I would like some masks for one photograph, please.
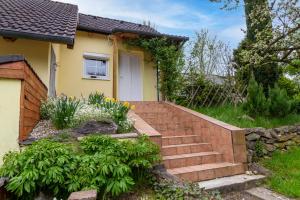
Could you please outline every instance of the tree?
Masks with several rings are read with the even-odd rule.
[[[180,99],[181,103],[190,106],[194,106],[198,105],[207,99],[207,96],[216,94],[214,93],[210,93],[206,90],[212,90],[212,88],[219,89],[219,87],[214,87],[213,83],[208,80],[220,76],[222,80],[225,75],[227,82],[230,82],[231,78],[234,74],[232,64],[231,66],[232,54],[232,50],[225,43],[220,40],[215,36],[211,36],[207,30],[200,30],[202,31],[196,32],[196,36],[195,40],[190,42],[187,49],[188,49],[187,64],[184,71],[184,80],[182,83],[183,86],[181,91],[182,99]]]
[[[233,74],[231,64],[232,56],[231,58],[232,51],[229,46],[224,43],[224,42],[220,40],[215,36],[211,36],[207,30],[204,29],[196,33],[196,39],[189,43],[189,47],[190,51],[187,60],[188,65],[187,70],[193,68],[194,71],[202,75],[212,75],[212,74],[216,75],[225,76],[229,75],[229,76]]]
[[[300,46],[300,15],[299,0],[244,0],[245,11],[246,15],[247,33],[246,39],[240,44],[240,50],[235,52],[235,56],[238,67],[246,67],[246,73],[249,78],[249,72],[253,68],[257,81],[263,84],[266,89],[267,84],[263,81],[270,80],[271,85],[279,78],[279,72],[276,68],[276,66],[293,65],[294,59],[299,58]],[[238,0],[210,0],[216,2],[223,2],[224,4],[223,8],[231,9],[242,3]],[[257,77],[259,75],[263,75],[261,77]],[[261,70],[254,70],[259,68]]]

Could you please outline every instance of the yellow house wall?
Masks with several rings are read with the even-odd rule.
[[[18,140],[19,134],[19,126],[20,104],[21,80],[5,79],[0,79],[0,93],[5,95],[1,95],[0,102],[0,166],[2,163],[2,159],[5,153],[11,150],[18,150],[19,148]]]
[[[153,62],[150,61],[150,57],[149,55],[145,55],[144,60],[144,66],[143,81],[144,87],[143,85],[144,91],[144,101],[157,101],[157,74],[156,67]]]
[[[13,41],[8,41],[0,37],[0,55],[4,55],[15,54],[23,55],[47,87],[48,87],[49,83],[49,62],[48,58],[49,54],[49,46],[50,46],[48,42],[39,41],[23,39],[17,39],[16,41],[12,42]]]
[[[112,97],[113,93],[113,45],[107,36],[99,34],[78,31],[76,35],[75,44],[73,49],[69,49],[64,45],[60,45],[58,66],[57,69],[57,94],[65,94],[69,96],[74,96],[78,97],[82,96],[86,97],[92,92],[96,91],[100,91],[104,93],[107,97]],[[84,68],[83,64],[84,60],[83,55],[85,53],[90,53],[105,54],[109,55],[109,80],[99,80],[83,79],[83,72]]]

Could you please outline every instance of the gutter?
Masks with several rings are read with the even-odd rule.
[[[95,29],[91,27],[78,26],[77,29],[77,30],[89,32],[96,33],[104,34],[108,35],[118,33],[131,33],[140,35],[144,36],[153,37],[166,37],[173,40],[185,42],[189,40],[189,37],[179,36],[170,35],[166,34],[162,34],[158,32],[157,33],[153,33],[142,31],[140,31],[128,29],[115,28],[111,31],[104,30],[100,29]]]
[[[74,43],[74,38],[62,36],[48,35],[38,34],[36,33],[20,32],[8,30],[0,30],[0,36],[6,37],[19,38],[32,39],[42,41],[54,42],[61,43],[69,45],[73,45]]]
[[[112,33],[121,33],[119,32],[126,33],[133,33],[145,36],[154,37],[167,37],[167,38],[179,41],[181,41],[185,42],[189,40],[189,37],[179,36],[170,35],[166,34],[162,34],[158,32],[156,33],[152,33],[143,31],[139,31],[135,30],[125,29],[116,28],[112,30]]]

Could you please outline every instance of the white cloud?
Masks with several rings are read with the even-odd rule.
[[[194,32],[203,29],[207,29],[211,31],[221,39],[231,44],[231,46],[236,46],[243,37],[243,32],[239,30],[244,26],[242,25],[235,25],[243,23],[235,18],[233,19],[229,16],[230,12],[226,13],[226,19],[218,12],[212,12],[208,9],[196,7],[183,1],[165,0],[55,0],[58,1],[65,2],[79,5],[79,11],[82,13],[105,17],[125,20],[138,23],[143,23],[143,21],[149,21],[155,25],[159,31],[171,34],[182,35],[193,37]]]
[[[198,29],[198,27],[210,26],[213,24],[213,20],[210,16],[199,11],[193,10],[185,5],[181,3],[171,3],[167,0],[138,0],[140,1],[132,0],[103,0],[99,1],[93,0],[57,0],[59,1],[71,3],[79,5],[80,12],[95,15],[113,18],[123,19],[139,23],[141,23],[144,21],[150,21],[159,27],[177,29]]]
[[[245,30],[245,26],[242,24],[240,25],[236,25],[230,26],[222,30],[218,33],[218,36],[222,39],[226,41],[231,41],[229,42],[233,45],[231,46],[237,46],[240,41],[244,38],[245,34],[243,30]]]

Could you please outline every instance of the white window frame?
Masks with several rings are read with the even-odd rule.
[[[106,54],[88,53],[84,53],[83,56],[84,59],[83,64],[83,77],[84,79],[101,80],[109,80],[109,60],[110,56]],[[87,75],[86,72],[86,60],[107,61],[106,62],[106,75],[104,76],[95,76]]]

